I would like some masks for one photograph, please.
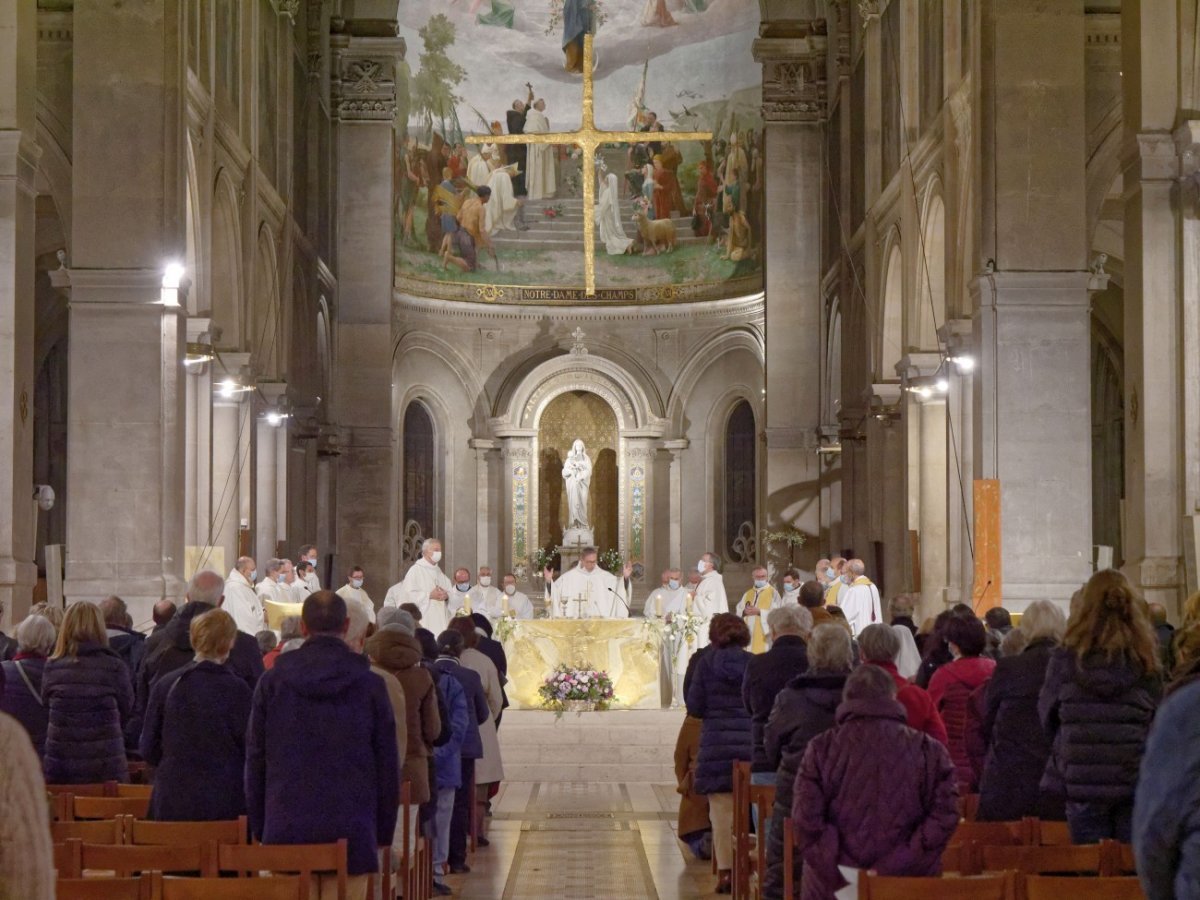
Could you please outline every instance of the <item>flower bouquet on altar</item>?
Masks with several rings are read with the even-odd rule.
[[[564,712],[580,712],[607,709],[615,697],[613,682],[606,672],[596,670],[584,664],[576,667],[560,663],[538,688],[543,708],[555,711],[560,715]]]

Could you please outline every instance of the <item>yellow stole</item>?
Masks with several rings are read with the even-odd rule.
[[[751,635],[750,652],[760,654],[766,651],[766,629],[765,614],[772,606],[774,594],[774,589],[769,585],[760,591],[754,588],[746,591],[743,597],[743,618],[746,619],[744,610],[752,606],[760,609],[760,626],[756,628],[753,623],[747,622]],[[757,590],[758,596],[756,602],[755,595]]]
[[[839,579],[833,583],[827,588],[823,604],[827,606],[831,605],[835,606],[838,605],[838,595],[843,582]]]

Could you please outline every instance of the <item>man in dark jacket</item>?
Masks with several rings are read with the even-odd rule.
[[[1175,629],[1168,621],[1167,609],[1161,603],[1149,603],[1148,607],[1152,624],[1159,648],[1159,653],[1163,671],[1168,678],[1173,673],[1176,663],[1174,648],[1174,637]]]
[[[176,604],[171,599],[164,599],[155,604],[152,611],[152,617],[154,624],[151,634],[158,633],[171,621],[178,611]]]
[[[467,837],[473,793],[475,762],[483,757],[483,745],[478,726],[491,715],[480,675],[461,665],[458,660],[465,646],[462,635],[454,631],[445,631],[437,639],[439,655],[435,667],[441,672],[455,678],[465,691],[470,713],[467,732],[461,750],[462,772],[461,785],[456,791],[451,823],[448,861],[451,874],[461,874],[471,871],[466,863]]]
[[[351,877],[348,897],[365,898],[368,875],[378,870],[378,848],[391,842],[397,820],[400,773],[395,723],[384,680],[370,671],[368,658],[351,650],[342,639],[350,626],[345,600],[329,590],[308,595],[301,611],[306,644],[281,658],[260,680],[254,695],[247,738],[246,789],[250,829],[264,844],[328,843],[348,838],[348,870]],[[319,773],[320,777],[297,780],[297,773]]]
[[[159,677],[192,661],[194,657],[189,631],[192,619],[204,612],[222,605],[224,598],[224,580],[219,574],[209,571],[195,573],[190,583],[185,604],[164,628],[147,638],[143,660],[136,679],[136,709],[125,734],[132,749],[137,747],[151,689]],[[239,632],[226,665],[253,690],[264,671],[262,657],[255,638],[251,635]]]
[[[0,630],[0,661],[4,661],[11,660],[17,651],[18,643],[15,637],[10,637]],[[4,602],[0,602],[0,620],[2,620],[5,610]]]
[[[121,598],[114,595],[106,598],[100,602],[99,607],[104,619],[110,648],[124,660],[129,668],[131,680],[135,677],[144,654],[146,637],[131,627],[127,606]]]
[[[796,606],[784,606],[771,609],[766,618],[772,644],[766,653],[755,656],[748,664],[742,688],[743,703],[752,720],[752,784],[774,785],[776,768],[768,762],[763,745],[764,729],[778,694],[790,681],[808,670],[808,658],[805,639],[812,629],[812,617],[807,608]]]

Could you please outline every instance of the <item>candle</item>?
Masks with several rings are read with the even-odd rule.
[[[689,615],[693,612],[693,594],[689,592],[686,598],[686,610]]]
[[[507,593],[502,593],[502,610],[503,614],[507,616],[510,612],[509,599]]]
[[[467,615],[471,615],[473,611],[472,608],[470,593],[466,593],[464,600],[464,609]]]
[[[661,594],[657,594],[655,600],[656,598],[656,615],[660,617],[662,616],[662,599]]]

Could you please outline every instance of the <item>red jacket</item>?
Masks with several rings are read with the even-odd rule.
[[[983,657],[964,657],[941,666],[931,679],[928,693],[942,716],[949,740],[948,746],[956,771],[956,776],[961,792],[976,792],[977,779],[967,746],[967,736],[969,725],[969,703],[971,693],[989,680],[996,665],[994,660]]]
[[[929,735],[948,748],[949,744],[946,727],[933,701],[925,690],[903,678],[899,673],[894,663],[870,661],[872,665],[876,665],[888,672],[893,678],[897,686],[896,698],[906,710],[908,726]]]

